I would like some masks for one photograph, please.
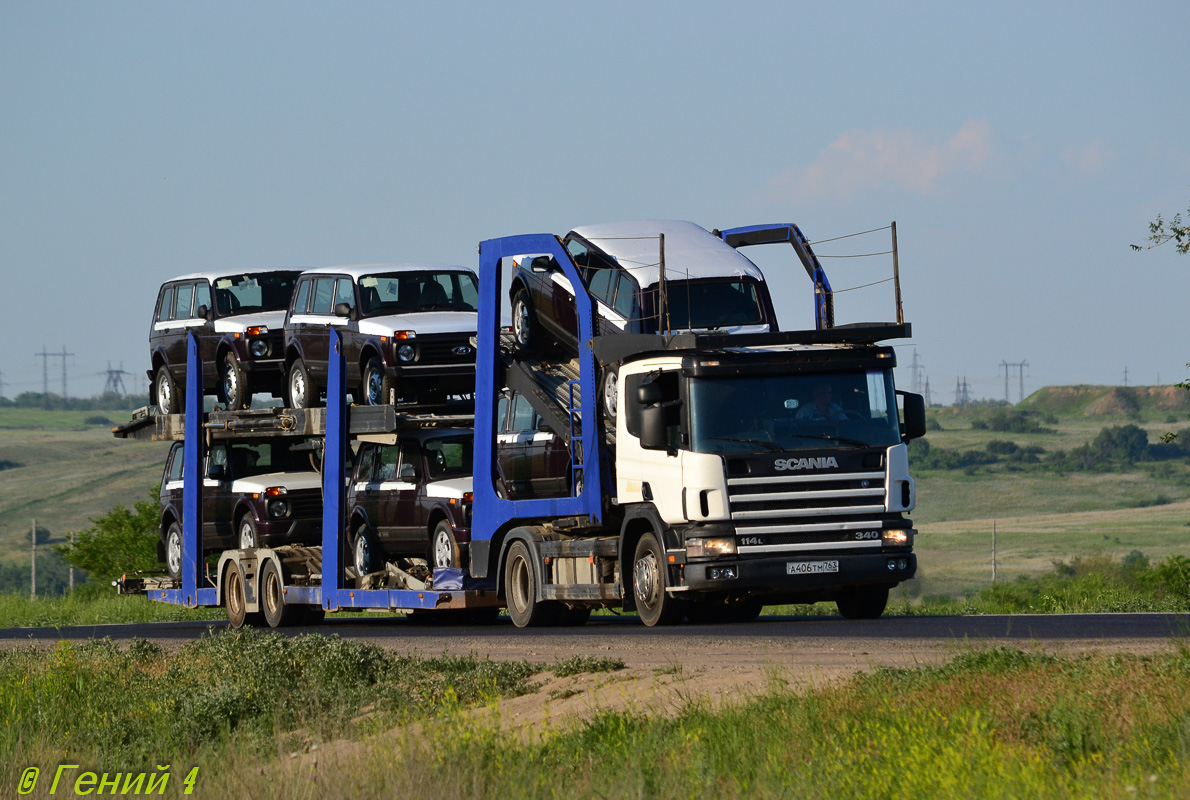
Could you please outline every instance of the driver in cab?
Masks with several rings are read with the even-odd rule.
[[[841,406],[833,401],[833,388],[829,381],[821,381],[814,384],[812,392],[812,402],[804,405],[798,410],[795,416],[796,420],[839,420],[846,419],[846,415]]]

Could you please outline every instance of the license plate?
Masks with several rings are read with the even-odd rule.
[[[787,574],[791,575],[802,574],[838,573],[839,569],[839,562],[836,560],[827,560],[823,561],[787,562]]]

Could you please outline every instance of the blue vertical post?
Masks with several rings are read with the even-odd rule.
[[[323,468],[322,605],[325,610],[338,609],[338,590],[343,588],[343,572],[340,562],[342,543],[343,517],[342,510],[345,499],[344,473],[347,434],[346,417],[344,361],[340,336],[332,326],[329,330],[328,376]]]
[[[184,475],[183,500],[182,585],[183,606],[194,608],[198,602],[198,588],[201,584],[202,552],[202,489],[205,477],[201,470],[203,458],[202,420],[203,412],[203,386],[202,367],[196,336],[191,331],[187,338],[187,352],[183,465]]]

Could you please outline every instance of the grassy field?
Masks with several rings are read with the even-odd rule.
[[[692,698],[675,715],[599,711],[570,726],[547,723],[521,729],[500,714],[500,698],[532,691],[544,667],[523,662],[497,663],[479,659],[395,657],[369,645],[317,636],[289,639],[273,634],[223,634],[168,655],[142,639],[123,652],[105,641],[0,651],[0,785],[15,785],[24,768],[37,765],[43,774],[33,797],[45,797],[58,763],[83,765],[66,774],[172,772],[170,792],[181,795],[185,775],[192,775],[194,797],[297,798],[326,793],[359,798],[391,797],[399,786],[426,797],[826,797],[871,798],[970,797],[1185,797],[1190,795],[1190,652],[1183,645],[1159,656],[1091,655],[1069,660],[1005,649],[967,651],[941,667],[876,670],[810,690],[779,673],[731,706],[711,707]],[[554,664],[554,675],[618,668],[618,663]]]

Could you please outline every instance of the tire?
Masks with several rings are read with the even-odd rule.
[[[376,570],[376,561],[380,551],[371,528],[365,524],[361,524],[357,529],[352,540],[351,557],[351,562],[358,579]]]
[[[311,383],[308,370],[302,359],[298,357],[290,366],[286,384],[287,397],[289,408],[304,409],[314,407],[316,394]]]
[[[301,621],[299,624],[306,626],[321,625],[324,621],[326,612],[321,606],[301,606]]]
[[[237,542],[239,550],[257,548],[259,544],[255,523],[250,513],[245,513],[241,518],[237,528],[238,535]]]
[[[372,357],[367,363],[362,373],[362,397],[359,404],[373,406],[391,404],[394,387],[394,381],[388,377],[382,364],[378,358]]]
[[[162,414],[175,414],[181,412],[181,399],[178,388],[165,365],[161,365],[157,371],[154,382],[154,390],[158,411]]]
[[[261,572],[260,583],[260,602],[266,623],[273,628],[292,626],[299,623],[304,615],[304,609],[299,606],[291,606],[286,604],[283,579],[275,561],[267,560]]]
[[[523,541],[516,541],[510,546],[505,561],[504,580],[507,608],[510,618],[516,627],[544,627],[558,624],[563,616],[564,607],[554,601],[540,601],[536,594],[536,569],[530,549]]]
[[[618,380],[618,368],[613,365],[608,365],[604,367],[600,385],[600,391],[599,398],[602,417],[605,422],[605,426],[614,431],[615,427],[617,412]]]
[[[750,622],[755,620],[760,614],[763,609],[763,603],[755,599],[748,599],[726,607],[726,620],[729,622]]]
[[[229,623],[233,629],[239,629],[243,627],[247,620],[244,581],[243,573],[235,562],[228,562],[225,571],[225,576],[223,596],[228,615]]]
[[[561,616],[560,625],[564,627],[579,627],[584,625],[588,622],[593,610],[589,607],[582,607],[580,608],[567,608]]]
[[[512,322],[514,342],[518,350],[525,353],[535,352],[539,347],[540,334],[538,330],[539,324],[534,311],[528,290],[522,287],[514,296],[512,306]]]
[[[165,541],[166,566],[167,572],[171,578],[180,579],[182,567],[182,529],[178,522],[174,521],[170,525],[167,530]]]
[[[836,603],[839,613],[847,619],[874,619],[880,617],[884,611],[887,604],[889,593],[888,587],[854,587],[847,590],[837,598]]]
[[[429,563],[433,569],[444,568],[457,568],[461,566],[460,549],[450,524],[445,519],[438,522],[431,535]]]
[[[649,532],[638,541],[633,558],[633,591],[637,610],[642,622],[647,626],[670,625],[680,622],[686,616],[683,602],[665,591],[666,577],[665,554],[654,532]]]
[[[237,410],[249,408],[251,402],[251,396],[247,391],[246,377],[233,351],[227,351],[220,363],[220,381],[219,385],[220,397],[228,410]]]

